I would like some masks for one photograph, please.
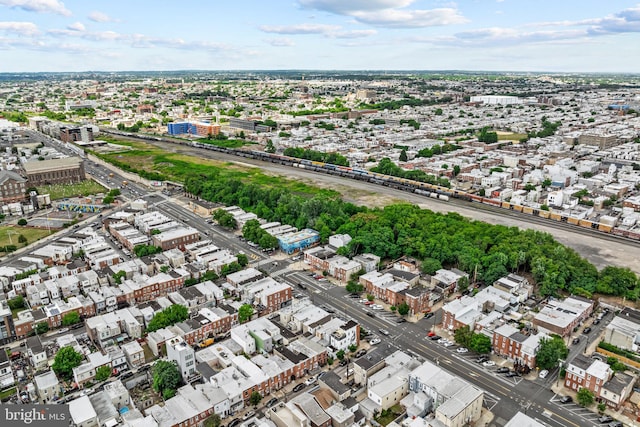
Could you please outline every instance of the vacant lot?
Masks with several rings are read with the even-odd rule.
[[[10,226],[0,226],[0,253],[4,255],[5,253],[5,246],[13,244],[19,248],[23,247],[25,243],[19,243],[19,236],[22,235],[27,239],[27,243],[31,243],[40,239],[50,234],[49,230],[43,229],[37,229],[28,227]]]
[[[105,192],[105,188],[96,182],[91,180],[86,180],[79,183],[73,184],[62,184],[42,186],[37,188],[39,194],[50,194],[51,200],[58,200],[71,197],[92,195]]]

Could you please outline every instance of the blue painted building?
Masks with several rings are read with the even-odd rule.
[[[297,232],[294,232],[279,236],[277,236],[281,250],[288,254],[303,250],[319,242],[320,236],[317,231],[310,229],[305,229]]]
[[[196,135],[196,127],[194,124],[187,122],[174,122],[172,123],[168,123],[167,127],[167,131],[169,135],[191,134]]]

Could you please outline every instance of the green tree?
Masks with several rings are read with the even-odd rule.
[[[246,254],[238,254],[237,256],[237,260],[238,264],[242,267],[245,267],[249,262],[248,258]]]
[[[357,345],[353,344],[348,347],[349,351],[353,353],[356,352],[357,348]]]
[[[454,331],[454,339],[456,343],[464,347],[469,347],[474,333],[470,330],[469,326],[466,325],[459,328]]]
[[[402,149],[399,156],[399,161],[403,162],[407,162],[408,161],[408,157],[405,149]]]
[[[592,405],[594,401],[594,395],[589,389],[585,388],[580,388],[577,393],[577,400],[580,405],[586,407]]]
[[[113,276],[112,276],[116,284],[120,284],[122,283],[122,279],[126,277],[126,272],[122,270],[117,271],[119,272],[113,274]]]
[[[159,359],[155,362],[152,368],[153,388],[156,392],[161,393],[165,397],[175,392],[181,381],[181,375],[175,363],[171,361]]]
[[[262,399],[262,395],[257,391],[252,391],[252,392],[249,399],[250,402],[254,407],[257,406]]]
[[[336,356],[339,360],[343,360],[345,356],[345,351],[343,350],[338,350],[340,351],[336,352]]]
[[[35,328],[35,332],[37,335],[41,335],[49,331],[49,326],[47,322],[40,322],[36,324]]]
[[[482,354],[486,354],[490,353],[491,349],[491,338],[481,333],[473,333],[469,346],[472,351]]]
[[[21,233],[18,237],[18,242],[23,244],[27,244],[28,243],[28,239],[23,235]]]
[[[345,288],[346,291],[352,294],[358,294],[364,291],[364,286],[357,282],[350,280],[347,284]]]
[[[56,374],[68,381],[72,379],[73,375],[73,369],[81,364],[83,358],[82,354],[75,351],[73,347],[69,346],[65,346],[58,351],[55,357],[53,365],[51,367]]]
[[[410,309],[409,305],[405,302],[403,302],[397,306],[397,312],[402,316],[404,316],[408,314],[410,310]]]
[[[243,323],[249,320],[253,316],[254,312],[254,311],[253,307],[249,304],[244,304],[239,308],[238,313],[238,317],[239,323]]]
[[[80,322],[80,316],[77,311],[73,311],[66,314],[62,317],[62,326],[67,326],[75,324]]]
[[[565,360],[569,352],[562,338],[556,335],[549,338],[543,338],[540,342],[539,350],[536,356],[536,365],[541,369],[551,369],[557,366],[559,360]]]
[[[105,365],[97,368],[96,371],[95,380],[99,382],[105,381],[107,379],[111,376],[111,369],[109,366]]]
[[[275,153],[276,151],[276,149],[271,139],[268,139],[265,148],[265,152],[270,153]]]
[[[20,295],[17,296],[9,300],[8,301],[9,308],[12,310],[20,309],[25,308],[25,303],[24,298]]]
[[[27,221],[26,219],[22,218],[19,220],[18,220],[17,224],[20,226],[26,226],[28,222]]]
[[[204,427],[220,427],[221,423],[221,418],[219,414],[214,413],[205,420],[203,424]]]
[[[422,272],[429,275],[433,275],[439,270],[443,268],[441,262],[437,259],[431,258],[427,258],[422,261],[422,267],[421,265]]]
[[[368,295],[367,293],[366,298],[368,301],[372,301],[376,298],[373,295],[369,294]]]
[[[174,304],[164,309],[155,315],[149,322],[147,326],[147,332],[151,332],[170,326],[188,319],[189,315],[188,310],[185,306],[178,304]]]

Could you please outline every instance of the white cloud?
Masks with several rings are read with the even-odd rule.
[[[388,9],[394,9],[406,7],[414,3],[414,0],[298,0],[299,4],[304,8],[313,9],[343,15],[350,15],[354,12],[376,11]]]
[[[293,41],[288,38],[285,37],[281,38],[276,38],[264,39],[264,41],[272,46],[277,47],[291,47],[295,45]]]
[[[101,23],[112,22],[118,22],[105,13],[98,11],[92,11],[88,16],[88,18],[92,21]]]
[[[340,31],[332,33],[328,33],[327,36],[330,37],[342,39],[347,39],[362,38],[371,36],[377,34],[376,30],[370,29],[372,30],[362,30]]]
[[[30,22],[0,22],[0,31],[8,34],[10,33],[17,34],[25,36],[33,36],[39,34],[38,27],[34,23]]]
[[[414,28],[438,26],[468,23],[468,21],[457,9],[449,8],[439,8],[441,9],[423,10],[386,10],[370,12],[354,12],[352,16],[360,22],[371,25],[383,27],[400,28]]]
[[[63,3],[57,0],[0,0],[0,4],[12,8],[16,8],[31,12],[46,13],[52,13],[65,16],[69,16],[73,13],[65,7]]]
[[[68,31],[69,30],[76,31],[85,31],[86,29],[84,25],[80,22],[76,22],[67,26]]]
[[[283,26],[272,26],[264,25],[259,27],[260,30],[267,33],[286,34],[325,34],[332,31],[337,31],[341,29],[341,27],[336,25],[316,24],[306,24],[302,24]]]
[[[459,11],[455,6],[444,7],[431,9],[412,9],[406,8],[413,4],[415,0],[353,0],[349,1],[341,0],[297,0],[302,7],[352,17],[359,23],[382,27],[395,28],[417,28],[461,24],[469,22]]]

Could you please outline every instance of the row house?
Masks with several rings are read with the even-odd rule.
[[[174,292],[183,287],[185,278],[171,272],[169,273],[159,273],[153,276],[141,275],[129,280],[125,280],[123,284],[119,285],[120,289],[125,296],[125,300],[131,305],[154,300],[160,297],[168,295],[169,293]]]
[[[218,307],[200,309],[196,315],[189,319],[176,325],[181,331],[181,335],[184,341],[191,345],[199,343],[205,339],[225,334],[231,330],[233,326],[238,325],[238,315],[235,309],[227,305],[222,305]]]
[[[346,282],[350,280],[351,276],[359,271],[363,267],[360,263],[354,260],[349,260],[348,258],[341,256],[335,256],[329,260],[328,271],[331,276],[335,278],[341,282]]]
[[[178,248],[183,251],[186,245],[196,242],[200,239],[200,234],[197,229],[190,227],[179,227],[150,236],[154,246],[161,247],[163,251],[175,248]]]
[[[572,296],[562,300],[549,299],[544,307],[534,316],[533,323],[540,330],[559,335],[565,338],[571,335],[574,328],[581,324],[593,312],[594,302],[588,299],[577,296]]]
[[[400,292],[398,301],[399,301],[398,305],[404,303],[408,305],[410,315],[415,315],[426,312],[431,308],[431,293],[425,289],[418,287],[413,288],[405,289],[404,291]]]
[[[506,324],[494,330],[492,338],[492,347],[495,354],[503,356],[512,361],[521,365],[525,365],[532,369],[536,367],[536,355],[540,345],[540,341],[544,338],[548,338],[547,334],[541,333],[534,335],[528,335],[522,334],[518,329],[508,324]]]
[[[448,270],[444,269],[436,270],[436,274],[431,277],[431,285],[440,289],[442,294],[445,295],[455,292],[461,280],[465,279],[468,280],[469,276],[468,274],[460,270],[456,269]]]
[[[567,365],[564,383],[565,387],[575,391],[585,388],[592,392],[596,398],[599,398],[604,384],[613,376],[613,372],[610,366],[606,363],[599,360],[591,359],[585,355],[579,354]]]
[[[306,263],[310,265],[313,269],[323,271],[329,271],[329,260],[336,255],[336,250],[328,246],[322,246],[320,247],[315,247],[308,250],[304,251],[304,259]]]
[[[266,277],[255,282],[246,285],[242,290],[243,298],[247,301],[258,306],[258,312],[262,315],[266,315],[277,311],[286,305],[290,304],[292,299],[292,289],[290,285],[278,282],[270,277]]]
[[[136,339],[127,343],[124,343],[121,347],[127,362],[129,366],[133,369],[138,368],[145,364],[145,359],[144,350],[140,344]]]
[[[226,280],[232,287],[238,288],[245,284],[253,282],[262,279],[264,276],[264,274],[258,270],[252,267],[249,267],[237,272],[227,275]]]
[[[470,330],[475,330],[475,323],[482,318],[482,308],[476,299],[467,296],[463,296],[459,299],[453,300],[443,305],[442,310],[442,328],[450,331],[454,331],[464,326],[469,326]]]
[[[361,275],[359,279],[359,283],[364,286],[365,291],[370,294],[379,299],[386,300],[387,296],[386,288],[396,281],[390,273],[381,273],[373,270],[372,272]]]

